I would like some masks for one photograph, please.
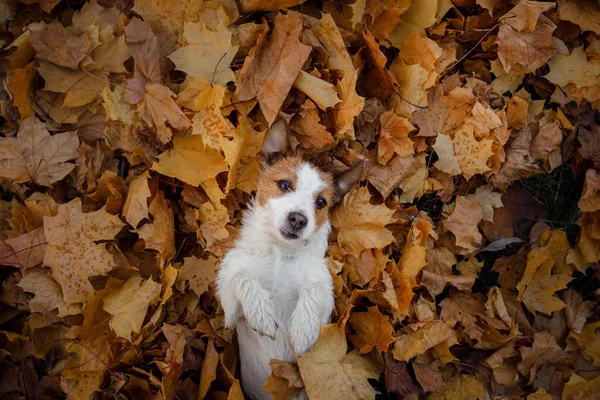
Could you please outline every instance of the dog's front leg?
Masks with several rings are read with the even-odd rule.
[[[318,338],[321,326],[327,323],[334,305],[334,301],[331,288],[322,283],[308,283],[299,290],[298,302],[292,314],[290,329],[290,340],[295,354],[299,356],[310,350]]]
[[[238,273],[235,280],[236,294],[242,307],[243,313],[252,328],[261,334],[274,339],[278,326],[274,317],[273,306],[272,301],[267,293],[256,279],[243,273]]]

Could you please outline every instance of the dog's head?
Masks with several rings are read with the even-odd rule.
[[[272,125],[265,137],[262,150],[263,170],[258,185],[256,199],[259,206],[263,208],[261,215],[262,222],[274,238],[285,241],[307,240],[327,222],[329,210],[346,194],[361,177],[363,166],[362,162],[358,163],[350,169],[335,176],[317,167],[299,156],[288,154],[289,145],[286,121],[281,119]]]

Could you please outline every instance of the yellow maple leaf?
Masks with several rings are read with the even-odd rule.
[[[293,84],[294,88],[304,93],[316,103],[318,107],[324,110],[330,107],[333,107],[341,101],[339,98],[334,86],[330,83],[323,80],[318,77],[301,70]]]
[[[411,324],[403,329],[405,334],[400,336],[394,344],[392,351],[394,358],[398,360],[408,361],[414,357],[424,353],[428,350],[449,340],[456,339],[456,332],[444,322],[438,320],[436,321],[426,322]]]
[[[362,110],[364,105],[364,98],[358,95],[356,91],[356,85],[358,77],[358,71],[343,71],[341,79],[337,82],[337,89],[341,102],[336,105],[333,113],[334,117],[336,133],[339,137],[349,138],[354,139],[354,129],[353,125],[354,119]]]
[[[273,395],[273,400],[291,400],[300,392],[304,385],[297,365],[279,360],[274,359],[269,363],[272,371],[270,376],[263,386],[267,392]]]
[[[204,181],[214,177],[218,174],[227,170],[227,164],[221,154],[216,150],[209,148],[205,148],[201,135],[190,135],[188,134],[183,137],[176,135],[173,140],[173,148],[166,151],[158,156],[158,162],[153,164],[152,169],[164,175],[176,178],[193,186],[197,186]]]
[[[34,79],[36,76],[35,67],[35,63],[31,63],[25,67],[14,70],[14,74],[7,85],[11,92],[14,98],[13,104],[19,111],[21,119],[25,119],[33,115],[34,115],[33,106],[33,97]]]
[[[393,111],[386,111],[380,118],[381,123],[380,136],[378,140],[378,161],[385,166],[394,154],[398,154],[401,158],[414,154],[414,142],[409,138],[408,134],[416,129],[407,118],[397,116]]]
[[[60,285],[49,275],[36,271],[32,271],[22,278],[17,285],[22,288],[25,292],[33,293],[35,295],[29,302],[29,308],[31,312],[49,312],[55,309],[58,309],[58,317],[64,317],[68,315],[73,315],[81,312],[81,305],[77,304],[69,304],[65,301]]]
[[[374,306],[369,308],[367,312],[363,312],[355,313],[350,316],[349,322],[355,332],[349,339],[359,351],[360,354],[367,353],[376,348],[379,352],[386,352],[390,344],[394,342],[394,338],[392,337],[393,329],[388,317],[380,313],[377,307]]]
[[[187,285],[199,296],[208,290],[210,284],[214,283],[215,277],[215,273],[218,262],[218,259],[213,256],[209,256],[205,259],[201,259],[196,257],[188,257],[184,259],[184,264],[178,270],[176,285],[181,292],[184,292]]]
[[[389,209],[383,205],[379,206],[371,205],[369,201],[371,197],[370,193],[366,187],[360,187],[359,189],[355,189],[346,195],[342,203],[333,212],[331,216],[331,222],[333,226],[339,229],[338,238],[338,242],[347,252],[355,257],[359,257],[362,250],[372,248],[381,248],[386,246],[392,242],[394,238],[391,232],[385,228],[385,225],[393,222],[392,217],[394,211]]]
[[[190,122],[187,117],[177,105],[174,99],[175,95],[169,88],[157,83],[148,83],[145,88],[146,92],[142,100],[138,105],[138,111],[141,118],[149,128],[155,128],[157,139],[164,144],[170,141],[172,137],[171,127],[178,130],[184,129],[190,126]],[[170,124],[167,127],[166,123]]]
[[[487,165],[488,160],[493,154],[492,145],[494,141],[489,139],[483,139],[479,141],[474,137],[474,127],[470,124],[465,124],[456,132],[453,139],[454,149],[456,155],[463,175],[468,181],[472,176],[491,170]]]
[[[81,199],[75,199],[70,202],[59,206],[57,215],[53,217],[44,216],[44,233],[48,243],[44,260],[44,264],[52,269],[52,275],[62,289],[65,301],[69,303],[85,303],[94,295],[94,290],[88,278],[92,276],[104,275],[112,269],[113,259],[106,249],[104,244],[94,243],[101,240],[112,240],[124,225],[117,216],[110,215],[103,209],[89,213],[81,213]]]
[[[375,391],[368,382],[369,378],[378,378],[379,370],[372,360],[359,354],[357,349],[346,355],[347,344],[343,325],[329,324],[322,327],[319,338],[311,350],[302,356],[297,358],[299,369],[309,398],[341,398],[351,400],[357,399],[364,400],[375,398]]]
[[[232,32],[227,26],[229,22],[219,19],[213,28],[208,28],[205,22],[201,20],[195,23],[185,22],[183,36],[188,44],[176,50],[169,57],[175,65],[176,69],[184,72],[191,76],[204,79],[212,83],[223,85],[230,81],[235,81],[235,76],[230,67],[239,47],[232,45]],[[217,15],[227,17],[223,12]]]
[[[564,289],[572,279],[569,275],[562,274],[554,275],[550,275],[554,262],[548,248],[543,247],[531,250],[528,255],[526,268],[522,278],[516,287],[519,293],[518,300],[523,302],[532,313],[539,311],[548,315],[565,307],[565,303],[558,298],[553,296],[556,291]]]
[[[144,280],[138,275],[134,275],[126,280],[124,284],[118,289],[113,291],[103,299],[103,309],[112,315],[110,322],[110,326],[118,337],[122,337],[131,341],[131,333],[139,333],[146,315],[149,306],[158,301],[160,295],[161,285],[155,282],[151,279]]]
[[[460,400],[483,399],[487,398],[488,394],[481,382],[474,376],[463,374],[459,374],[450,379],[443,393],[439,395],[430,396],[432,400]]]

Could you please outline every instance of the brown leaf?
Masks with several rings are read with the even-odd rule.
[[[132,340],[131,334],[140,332],[144,320],[149,307],[159,300],[161,285],[153,281],[152,279],[144,280],[138,275],[134,275],[128,279],[119,289],[113,291],[103,299],[103,309],[112,315],[110,322],[110,326],[118,337],[124,338],[130,341]]]
[[[544,365],[567,365],[570,361],[571,357],[558,346],[554,338],[547,332],[538,332],[534,334],[533,347],[522,347],[520,351],[522,359],[518,367],[520,373],[529,377],[529,384],[533,383],[539,368]]]
[[[390,231],[385,228],[385,225],[391,223],[393,211],[384,206],[382,207],[374,206],[369,203],[370,197],[367,187],[362,187],[357,190],[351,191],[344,199],[342,204],[334,210],[331,219],[332,225],[339,229],[338,238],[338,242],[347,252],[355,257],[359,257],[362,250],[372,248],[381,248],[391,243],[394,239]]]
[[[451,285],[460,290],[469,290],[475,282],[476,276],[474,275],[465,276],[455,275],[452,268],[457,262],[456,258],[451,251],[444,247],[437,247],[427,254],[427,265],[423,270],[422,280],[420,284],[426,288],[431,295],[435,297],[441,293],[447,285]]]
[[[600,5],[591,0],[583,0],[578,2],[566,0],[558,0],[558,14],[561,19],[571,22],[580,26],[583,31],[593,31],[597,34],[600,33]]]
[[[35,64],[31,63],[25,67],[15,70],[14,74],[8,83],[8,87],[12,93],[14,98],[13,102],[14,106],[18,109],[21,119],[25,119],[34,115],[32,96],[33,98],[34,78],[36,77]]]
[[[130,184],[126,200],[123,206],[122,214],[128,223],[135,228],[139,225],[140,221],[146,218],[149,218],[148,209],[148,199],[151,195],[150,189],[148,185],[149,171],[145,171],[133,179]]]
[[[378,160],[380,164],[386,165],[392,157],[394,153],[401,157],[405,157],[414,154],[414,142],[408,137],[409,133],[417,129],[405,118],[399,117],[391,111],[387,111],[380,117],[381,125],[380,136],[378,140]]]
[[[43,313],[58,309],[58,316],[63,317],[69,315],[73,315],[81,312],[81,306],[78,304],[70,304],[66,303],[63,297],[63,293],[60,286],[50,275],[35,271],[31,271],[19,281],[18,286],[22,288],[25,292],[33,293],[35,295],[29,302],[29,308],[31,312],[39,312]]]
[[[0,138],[0,176],[11,179],[16,183],[23,183],[31,181],[43,186],[50,186],[55,182],[64,178],[76,165],[66,162],[77,157],[79,142],[77,136],[67,132],[50,136],[45,125],[33,116],[22,121],[16,138]]]
[[[336,324],[330,324],[322,327],[319,339],[310,351],[297,359],[300,371],[308,396],[314,398],[372,399],[375,395],[375,391],[367,381],[371,378],[376,380],[379,376],[379,370],[375,363],[365,356],[359,355],[357,349],[346,355],[347,345],[343,327]]]
[[[268,393],[272,394],[274,400],[292,400],[295,396],[299,394],[304,385],[297,365],[280,360],[272,359],[270,365],[272,372],[269,378],[263,386]]]
[[[200,382],[198,392],[198,400],[203,400],[208,392],[210,388],[211,383],[216,379],[218,363],[219,363],[219,356],[215,348],[214,344],[214,340],[210,340],[207,346],[206,352],[204,357],[201,371]]]
[[[74,70],[78,69],[79,64],[92,48],[94,41],[97,41],[98,32],[96,27],[95,38],[93,29],[89,29],[79,36],[72,34],[61,24],[57,20],[41,29],[32,31],[30,38],[31,43],[36,53],[37,58]]]
[[[498,45],[498,56],[503,65],[505,71],[510,71],[513,65],[518,63],[534,71],[548,61],[556,52],[552,36],[556,26],[551,20],[541,15],[538,20],[535,29],[531,32],[526,31],[520,32],[505,23],[501,24],[496,42]]]
[[[392,335],[393,329],[388,317],[381,314],[376,306],[369,308],[367,312],[353,313],[348,321],[355,331],[354,335],[350,336],[350,340],[359,351],[360,354],[367,353],[376,348],[379,352],[386,352],[390,344],[394,342]]]
[[[145,247],[158,251],[159,257],[159,264],[161,268],[165,261],[172,259],[175,255],[174,219],[173,212],[168,203],[165,199],[163,193],[160,191],[152,201],[148,209],[153,217],[153,222],[143,225],[138,231],[139,237],[145,241]]]
[[[176,285],[179,290],[183,292],[187,286],[188,287],[195,292],[197,296],[201,296],[204,292],[208,291],[209,285],[210,284],[214,283],[217,264],[218,260],[212,256],[208,256],[207,260],[194,257],[185,258],[183,266],[179,268]]]
[[[456,245],[463,249],[462,252],[472,252],[481,244],[482,236],[478,228],[478,223],[482,220],[483,214],[482,207],[477,203],[470,200],[464,196],[459,196],[456,200],[454,209],[448,217],[445,223],[447,230],[453,233],[456,239]]]
[[[65,301],[69,304],[76,303],[85,303],[94,295],[94,289],[87,278],[98,275],[104,275],[113,268],[113,258],[107,251],[104,244],[96,244],[95,242],[103,240],[112,240],[124,225],[117,216],[110,215],[103,209],[89,213],[81,213],[81,200],[75,199],[70,202],[59,206],[58,213],[55,217],[44,217],[44,233],[48,242],[43,264],[52,268],[52,275],[62,289]],[[69,249],[68,253],[65,249]]]
[[[242,68],[237,84],[236,95],[241,102],[256,98],[259,102],[264,115],[269,125],[273,123],[286,97],[310,52],[311,48],[301,43],[299,39],[302,23],[299,18],[292,15],[277,14],[275,27],[269,38],[266,38],[267,30],[259,36],[257,44],[250,52]]]
[[[543,13],[555,7],[557,5],[553,2],[537,2],[526,0],[517,4],[517,5],[501,17],[500,20],[520,32],[526,29],[530,32],[535,30],[539,16]]]
[[[588,130],[582,127],[579,128],[578,136],[578,140],[581,145],[578,151],[581,156],[588,160],[594,162],[595,166],[600,166],[600,125],[592,125],[591,129]]]
[[[395,359],[399,360],[408,361],[414,357],[424,353],[428,350],[449,340],[456,342],[456,333],[452,330],[450,326],[443,322],[438,320],[438,321],[411,324],[403,329],[405,334],[400,336],[394,344],[392,351]]]
[[[579,209],[583,212],[592,212],[600,210],[600,173],[593,169],[588,169],[586,172],[585,180],[583,188],[583,192],[580,199],[578,203]]]

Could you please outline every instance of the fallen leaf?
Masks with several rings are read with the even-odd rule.
[[[392,157],[394,153],[401,157],[405,157],[414,154],[414,143],[407,135],[416,129],[407,118],[399,117],[389,110],[380,117],[381,125],[380,136],[378,140],[378,161],[385,166]]]
[[[593,31],[597,34],[600,33],[600,7],[596,2],[589,0],[583,0],[579,2],[575,2],[567,0],[558,0],[558,14],[561,19],[571,22],[580,26],[583,31]]]
[[[482,236],[478,228],[478,223],[482,220],[483,214],[482,207],[476,202],[474,202],[464,196],[457,196],[454,209],[445,222],[446,228],[456,237],[456,245],[462,247],[463,251],[470,252],[474,251],[481,244]]]
[[[238,46],[232,45],[232,31],[227,27],[228,23],[220,18],[216,23],[214,27],[209,29],[202,20],[195,23],[185,22],[183,36],[188,44],[179,48],[169,56],[178,70],[182,71],[191,76],[204,79],[212,84],[223,85],[230,81],[235,81],[235,76],[230,66],[238,50]],[[220,12],[219,17],[225,14]]]
[[[474,376],[463,374],[459,374],[450,379],[444,392],[438,396],[432,396],[432,399],[441,400],[456,400],[479,399],[486,399],[488,395],[483,385]]]
[[[372,399],[375,395],[375,391],[368,382],[369,378],[377,379],[379,375],[378,368],[369,358],[359,355],[357,349],[346,355],[347,345],[343,327],[336,324],[322,326],[320,335],[318,340],[309,352],[298,358],[297,361],[307,394],[312,398],[319,398],[323,397],[332,398],[357,399]]]
[[[480,174],[490,170],[487,163],[493,153],[492,147],[493,141],[488,139],[477,140],[474,135],[473,126],[466,124],[456,132],[453,140],[454,148],[463,175],[467,180],[477,174]]]
[[[341,79],[337,82],[337,89],[341,102],[336,105],[333,115],[336,132],[339,137],[345,137],[354,138],[354,129],[353,125],[354,119],[362,110],[364,105],[364,98],[358,95],[356,91],[356,85],[358,77],[357,71],[343,71]]]
[[[284,361],[273,359],[270,363],[272,373],[267,381],[263,386],[268,393],[272,394],[274,400],[292,400],[294,396],[298,395],[303,387],[303,383],[300,374],[298,366]]]
[[[30,38],[31,44],[35,50],[37,58],[50,62],[54,64],[74,70],[78,69],[79,64],[92,48],[93,41],[98,39],[94,37],[93,29],[88,30],[81,35],[77,36],[71,33],[59,22],[56,21],[39,30],[32,31]],[[93,28],[93,26],[88,27]]]
[[[227,170],[227,164],[224,158],[218,151],[205,147],[200,135],[188,135],[183,137],[176,135],[173,140],[173,148],[164,152],[158,156],[158,162],[152,165],[152,169],[161,174],[179,179],[193,186],[197,186],[204,181],[214,177],[218,174]],[[181,168],[184,164],[187,168]]]
[[[435,297],[441,293],[447,285],[453,286],[460,290],[469,290],[475,282],[476,276],[471,275],[467,276],[457,275],[453,273],[453,267],[457,262],[456,258],[451,251],[444,247],[437,247],[427,254],[427,265],[424,267],[420,284],[426,288],[431,295]]]
[[[175,94],[166,87],[160,84],[154,83],[148,83],[145,88],[146,93],[142,100],[138,105],[138,111],[142,120],[146,123],[147,126],[156,130],[156,134],[159,141],[166,143],[170,141],[172,137],[172,132],[170,128],[181,130],[190,126],[190,121],[176,104],[174,100]]]
[[[218,260],[212,256],[208,256],[207,260],[194,257],[189,257],[184,259],[184,264],[178,270],[176,286],[183,293],[187,286],[199,296],[208,290],[210,284],[214,283],[216,268],[218,264]]]
[[[132,227],[136,228],[143,219],[149,218],[148,209],[148,199],[151,195],[150,189],[148,185],[149,171],[145,171],[133,179],[129,186],[127,197],[123,206],[122,214],[126,220]]]
[[[73,170],[75,164],[66,162],[77,157],[79,142],[77,136],[67,132],[51,136],[43,123],[34,116],[23,120],[15,138],[0,138],[0,176],[11,179],[16,183],[23,183],[31,181],[43,186],[50,186],[55,182],[62,179]]]
[[[367,312],[353,313],[350,318],[349,321],[355,332],[349,339],[361,354],[367,353],[376,348],[379,352],[386,352],[390,344],[394,342],[392,335],[393,329],[388,318],[380,313],[376,306],[369,308]]]
[[[267,30],[260,35],[256,45],[250,52],[242,68],[237,84],[236,95],[241,102],[256,98],[259,103],[269,125],[273,123],[286,97],[310,52],[311,48],[303,44],[299,40],[302,24],[300,19],[292,15],[285,16],[281,13],[276,16],[276,24],[270,37],[266,38]]]
[[[528,254],[527,261],[527,265],[523,277],[516,287],[519,292],[518,300],[523,302],[532,313],[539,311],[548,315],[565,307],[565,303],[556,297],[554,297],[554,293],[559,290],[566,288],[568,283],[573,279],[570,276],[562,274],[556,275],[551,275],[551,270],[554,263],[547,248],[535,248]]]
[[[96,244],[95,242],[105,240],[112,240],[124,225],[117,216],[110,215],[103,209],[89,213],[81,213],[81,200],[75,199],[67,203],[59,206],[57,215],[53,217],[44,216],[44,232],[47,242],[44,264],[52,269],[52,275],[56,282],[61,286],[66,304],[85,303],[96,293],[88,279],[90,276],[103,275],[110,271],[113,265],[113,258],[107,251],[104,244]],[[69,249],[68,253],[64,249]]]
[[[137,230],[141,239],[145,240],[145,247],[151,249],[158,251],[159,257],[158,256],[160,266],[164,265],[164,262],[172,259],[175,255],[174,219],[173,212],[168,203],[165,199],[163,193],[159,192],[152,201],[148,209],[153,218],[153,222],[145,224]]]
[[[110,326],[118,337],[124,338],[130,341],[132,340],[131,334],[140,332],[148,307],[155,303],[159,298],[161,285],[155,282],[151,279],[144,280],[138,275],[134,275],[125,281],[125,282],[119,289],[112,292],[103,299],[103,309],[112,315],[110,322]]]
[[[33,99],[34,79],[36,76],[35,67],[35,63],[31,63],[24,68],[16,69],[13,76],[8,83],[8,87],[14,97],[13,105],[17,108],[22,119],[28,118],[34,115],[33,106]]]
[[[34,297],[28,303],[31,312],[38,312],[45,313],[57,309],[59,317],[77,314],[81,311],[81,306],[77,304],[69,304],[65,302],[62,291],[60,286],[50,275],[35,271],[31,271],[19,281],[18,286],[22,288],[25,292],[33,293]]]
[[[570,400],[597,399],[598,395],[597,388],[600,383],[600,376],[590,380],[584,379],[574,372],[570,377],[569,381],[565,383],[561,398],[565,400]]]
[[[330,107],[333,107],[341,101],[339,98],[334,86],[332,84],[304,71],[300,71],[293,84],[294,88],[304,93],[315,102],[319,108],[325,110]]]
[[[582,212],[592,212],[600,210],[600,174],[596,170],[592,169],[588,169],[586,172],[585,180],[583,188],[583,192],[579,201],[578,204],[579,207]]]
[[[557,3],[551,2],[541,2],[525,0],[518,4],[508,12],[501,17],[500,21],[511,26],[511,27],[520,32],[526,29],[531,33],[535,30],[539,16],[543,13],[555,7]]]
[[[390,231],[385,228],[386,224],[392,223],[392,216],[394,212],[386,207],[380,207],[374,206],[369,203],[370,197],[369,191],[365,186],[352,191],[344,197],[342,204],[334,210],[331,216],[331,222],[334,227],[338,228],[338,242],[347,252],[355,257],[359,257],[362,250],[372,248],[381,248],[391,243],[394,239]]]
[[[518,366],[519,372],[525,376],[529,376],[529,384],[534,382],[538,369],[545,365],[564,365],[570,362],[570,356],[559,347],[550,333],[546,332],[535,332],[532,347],[521,347],[520,350],[522,360]]]
[[[505,71],[510,71],[513,65],[518,63],[534,71],[547,62],[556,52],[552,36],[556,26],[551,20],[541,15],[538,20],[535,28],[532,32],[525,31],[521,33],[506,23],[500,24],[498,36],[496,42],[498,45],[498,57],[502,63]]]
[[[219,361],[219,356],[215,348],[213,339],[208,344],[203,362],[201,371],[200,382],[198,390],[198,400],[203,400],[208,392],[210,388],[211,383],[216,379],[217,369]]]

